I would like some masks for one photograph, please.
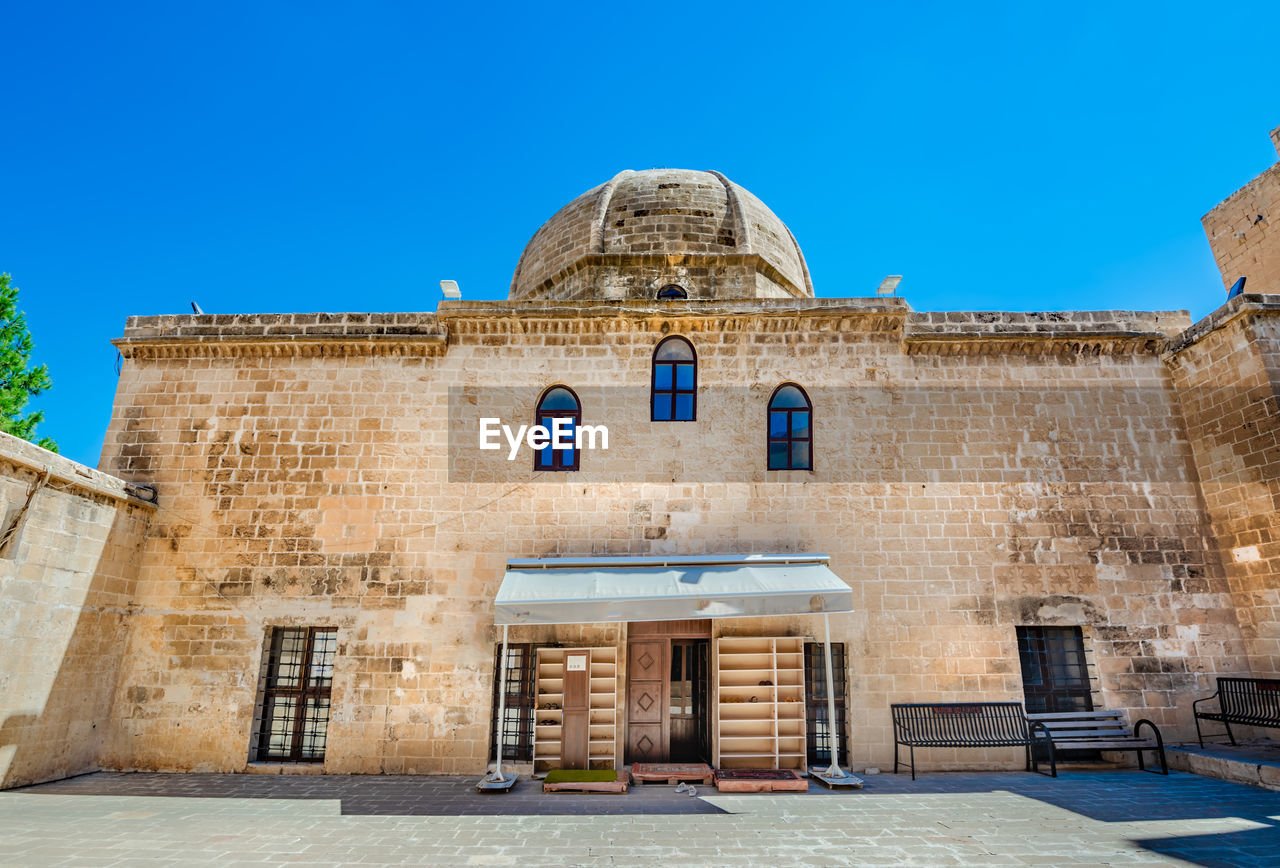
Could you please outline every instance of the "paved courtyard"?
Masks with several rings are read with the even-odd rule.
[[[1182,773],[1164,777],[1132,771],[1077,771],[1053,780],[1027,773],[973,773],[871,776],[861,791],[831,793],[813,786],[807,795],[723,795],[702,787],[692,799],[668,787],[637,788],[621,796],[542,795],[534,782],[524,778],[510,795],[477,795],[472,778],[97,774],[0,793],[0,865],[306,864],[535,865],[1147,865],[1280,865],[1280,793]]]

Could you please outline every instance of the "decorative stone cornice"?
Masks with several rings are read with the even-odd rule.
[[[437,355],[443,353],[448,332],[432,313],[319,313],[315,314],[203,315],[177,315],[128,318],[124,336],[112,342],[124,357],[142,359],[175,358],[199,356],[248,356]]]
[[[844,331],[900,333],[910,307],[901,299],[821,299],[803,298],[729,301],[687,301],[622,300],[607,302],[446,301],[440,304],[437,315],[453,336],[475,335],[629,333],[662,333],[674,329],[686,332],[820,332]]]
[[[1187,325],[1190,317],[1184,312],[1084,311],[1054,311],[1050,312],[936,312],[914,313],[908,318],[903,344],[910,354],[941,354],[1090,355],[1155,352],[1169,336]]]

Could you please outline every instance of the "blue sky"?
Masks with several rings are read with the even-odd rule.
[[[37,402],[65,455],[96,466],[115,388],[115,338],[130,314],[184,313],[194,299],[208,312],[435,309],[440,278],[458,279],[467,298],[503,298],[524,242],[562,204],[624,168],[716,168],[758,195],[790,226],[806,254],[819,296],[870,296],[883,275],[904,273],[901,293],[917,309],[1185,308],[1200,317],[1221,303],[1223,290],[1198,221],[1206,211],[1276,160],[1266,132],[1280,123],[1274,64],[1280,3],[1193,3],[638,4],[194,3],[9,3],[0,10],[4,43],[0,153],[0,270],[12,273],[54,388]]]

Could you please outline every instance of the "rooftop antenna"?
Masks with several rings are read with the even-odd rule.
[[[192,301],[190,303],[193,313],[197,315],[202,315],[205,313],[200,306],[196,302]]]
[[[1232,299],[1239,295],[1243,294],[1244,289],[1246,282],[1246,276],[1241,276],[1231,287],[1228,292],[1227,297],[1228,300]]]
[[[903,279],[902,275],[890,275],[883,279],[876,292],[877,296],[893,296],[899,284]]]
[[[441,280],[440,283],[441,290],[445,299],[461,299],[462,295],[458,283],[453,280]]]

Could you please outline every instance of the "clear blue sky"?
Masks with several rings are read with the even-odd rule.
[[[1198,220],[1207,210],[1276,160],[1266,132],[1280,123],[1275,70],[1280,3],[1175,3],[842,4],[547,3],[6,3],[3,8],[0,269],[12,274],[55,388],[39,400],[48,434],[74,459],[96,465],[115,387],[113,338],[130,314],[185,313],[194,299],[209,313],[265,311],[433,310],[441,278],[457,279],[470,298],[503,298],[524,242],[560,205],[624,168],[717,168],[762,198],[794,230],[821,296],[871,295],[884,274],[905,274],[901,292],[916,309],[1184,308],[1204,316],[1224,295]]]

